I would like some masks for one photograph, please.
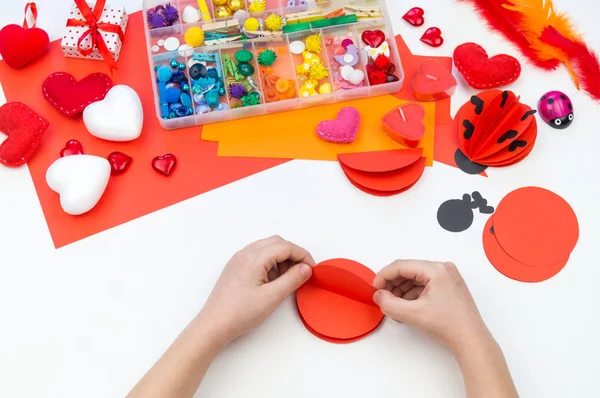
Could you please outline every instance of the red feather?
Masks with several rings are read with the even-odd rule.
[[[521,32],[517,24],[521,17],[519,13],[506,9],[501,5],[510,3],[505,0],[459,0],[459,1],[472,4],[481,17],[485,19],[490,27],[498,31],[508,40],[518,46],[523,54],[536,66],[546,70],[551,70],[557,68],[561,61],[554,59],[545,61],[539,60],[531,48],[531,44]]]
[[[580,41],[572,41],[562,36],[553,26],[548,26],[542,33],[540,40],[548,44],[556,47],[562,50],[567,56],[582,88],[586,91],[596,100],[600,100],[600,64],[597,54]]]

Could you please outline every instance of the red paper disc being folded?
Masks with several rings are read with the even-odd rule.
[[[379,308],[371,299],[376,290],[372,285],[375,273],[360,263],[344,259],[335,259],[326,261],[314,267],[312,278],[297,291],[297,303],[300,316],[307,329],[316,336],[324,340],[335,343],[349,343],[365,336],[377,328],[384,316]]]

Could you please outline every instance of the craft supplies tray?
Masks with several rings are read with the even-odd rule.
[[[175,129],[316,106],[394,93],[403,87],[404,73],[384,0],[178,0],[167,2],[163,0],[143,0],[143,10],[156,113],[163,128]]]

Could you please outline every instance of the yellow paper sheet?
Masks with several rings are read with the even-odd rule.
[[[376,97],[298,110],[212,124],[203,126],[202,139],[219,142],[218,155],[224,157],[239,157],[320,160],[337,161],[337,154],[397,149],[403,147],[390,138],[382,129],[382,118],[393,109],[408,102],[389,95]],[[347,106],[353,106],[359,110],[361,117],[361,125],[356,141],[350,144],[337,144],[324,141],[316,135],[316,127],[322,120],[335,119],[340,109]],[[430,167],[433,163],[435,115],[435,103],[421,103],[425,109],[426,115],[424,121],[426,131],[422,142],[423,152]]]

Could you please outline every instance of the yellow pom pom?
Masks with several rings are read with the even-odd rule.
[[[329,72],[325,66],[321,63],[320,62],[316,64],[314,64],[311,66],[309,71],[310,79],[313,80],[319,81],[328,77],[329,76]]]
[[[308,80],[300,89],[300,96],[302,97],[306,97],[315,96],[319,94],[316,89],[318,85],[318,82],[312,80]]]
[[[307,51],[317,54],[321,52],[321,34],[313,34],[315,35],[311,35],[307,36],[305,42]]]
[[[264,0],[253,0],[249,6],[248,7],[248,11],[251,12],[261,12],[266,10],[266,1]]]
[[[323,83],[319,88],[319,93],[322,94],[328,94],[333,92],[331,84],[327,83]]]
[[[187,29],[184,35],[184,39],[185,43],[192,47],[197,47],[201,46],[204,42],[205,35],[203,30],[199,27],[192,27]]]
[[[265,22],[265,27],[270,31],[278,31],[282,29],[283,25],[283,18],[279,15],[275,14],[271,14],[265,19],[264,24]]]
[[[244,29],[247,31],[258,31],[260,28],[260,21],[259,23],[258,19],[254,18],[250,17],[252,18],[248,18],[244,23]]]

